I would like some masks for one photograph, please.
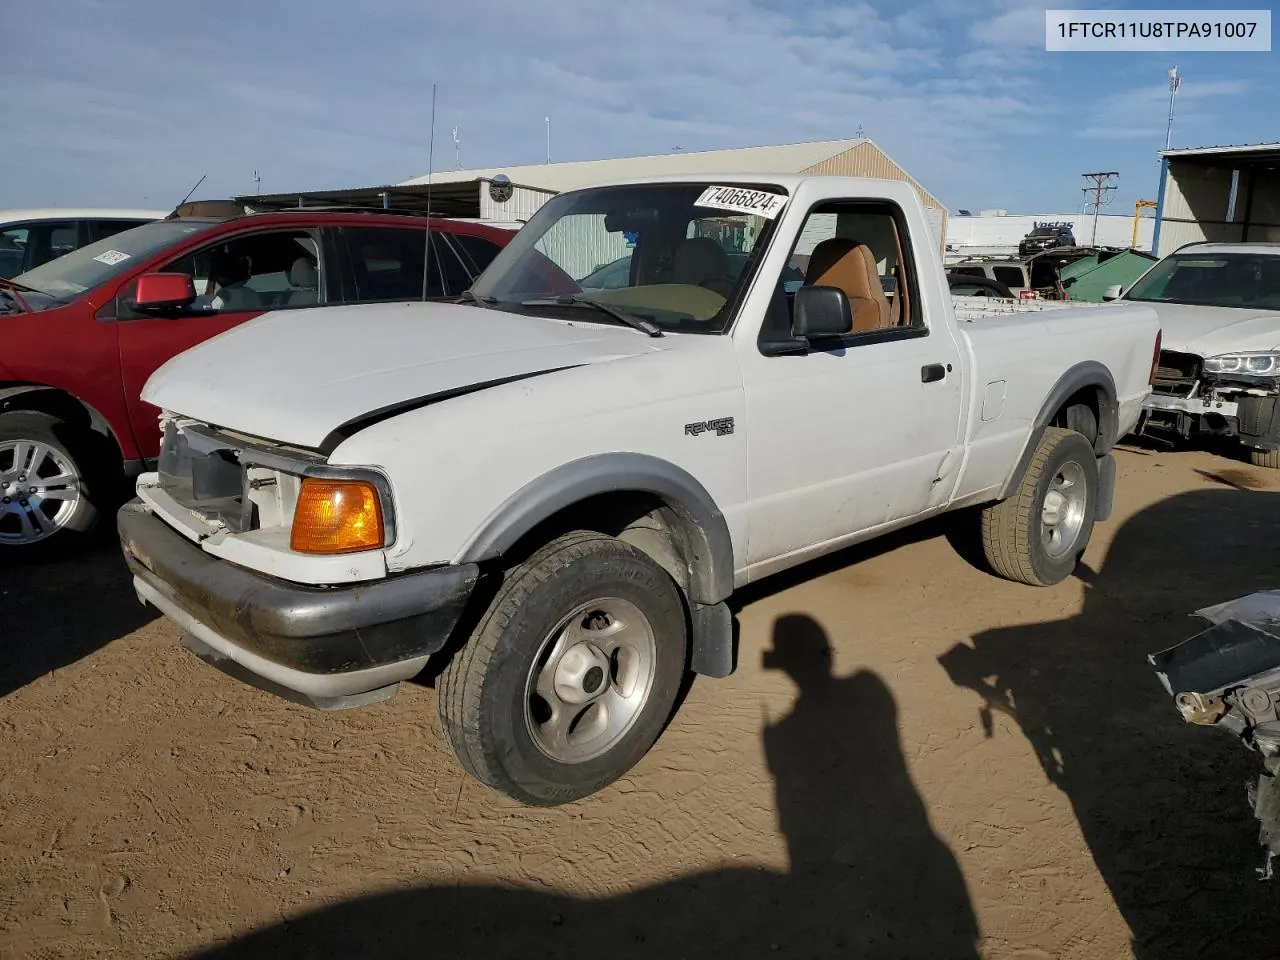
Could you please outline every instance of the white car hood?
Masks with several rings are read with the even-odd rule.
[[[1155,308],[1162,326],[1162,349],[1206,357],[1245,351],[1267,351],[1280,347],[1280,312],[1269,312],[1246,308],[1212,307],[1141,301],[1131,302]]]
[[[628,357],[661,349],[664,342],[629,328],[574,323],[457,304],[413,303],[347,306],[269,313],[213,338],[171,359],[152,375],[142,391],[142,400],[177,414],[258,437],[316,449],[333,430],[376,411],[474,387],[567,367]]]

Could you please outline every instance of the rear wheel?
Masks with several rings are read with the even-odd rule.
[[[686,670],[686,614],[678,588],[665,571],[632,545],[597,533],[575,532],[557,539],[508,572],[500,589],[470,640],[445,669],[438,684],[438,712],[445,737],[464,768],[487,786],[529,805],[557,805],[594,793],[630,770],[652,746],[672,712]]]
[[[1008,579],[1036,586],[1055,585],[1071,575],[1091,536],[1097,501],[1097,463],[1093,447],[1084,437],[1074,431],[1052,427],[1045,430],[1020,485],[1012,496],[983,510],[982,535],[986,559],[996,573]]]
[[[99,518],[95,487],[88,474],[91,470],[88,438],[66,422],[46,413],[21,411],[0,414],[0,547],[6,556],[42,554],[70,549],[86,538],[95,527]]]

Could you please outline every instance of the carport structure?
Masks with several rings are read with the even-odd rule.
[[[1280,242],[1280,142],[1248,145],[1172,149],[1161,152],[1162,164],[1153,249],[1161,257],[1188,243],[1201,241],[1224,242]]]

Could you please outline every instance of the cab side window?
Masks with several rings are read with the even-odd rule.
[[[35,221],[9,227],[0,233],[0,276],[11,278],[73,251],[77,248],[77,223],[73,220],[61,221]]]
[[[198,313],[263,311],[286,308],[316,306],[324,303],[324,270],[317,236],[310,229],[264,232],[225,239],[181,258],[162,268],[164,272],[184,273],[192,278],[197,296],[189,311]]]
[[[422,300],[423,296],[426,236],[424,230],[390,227],[343,227],[342,233],[353,275],[354,289],[351,299],[362,302]],[[431,274],[426,285],[427,298],[438,298],[446,295],[440,269],[439,244],[432,251]]]
[[[789,262],[804,271],[803,286],[835,287],[844,292],[850,303],[853,322],[849,337],[875,334],[878,340],[896,331],[919,334],[925,331],[923,316],[919,306],[918,284],[903,212],[896,205],[885,202],[835,202],[822,203],[809,212]],[[793,291],[785,290],[789,314]]]
[[[89,220],[84,222],[87,229],[86,243],[91,243],[139,226],[147,221],[137,220]]]
[[[488,266],[501,250],[498,244],[483,237],[467,234],[451,234],[448,239],[455,246],[464,265],[473,280]]]
[[[30,233],[29,226],[15,226],[0,230],[0,278],[9,279],[24,272],[25,257]]]

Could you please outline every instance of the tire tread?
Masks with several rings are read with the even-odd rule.
[[[981,535],[985,557],[995,573],[1008,580],[1034,586],[1053,585],[1039,575],[1032,560],[1030,537],[1032,513],[1035,507],[1037,491],[1048,462],[1061,445],[1070,438],[1083,436],[1070,429],[1048,427],[1036,448],[1023,479],[1014,495],[987,508],[982,512]]]
[[[471,636],[443,670],[437,685],[437,707],[443,736],[464,770],[486,786],[531,805],[553,805],[562,801],[543,798],[522,789],[507,778],[494,750],[483,738],[479,721],[484,680],[507,626],[520,612],[530,594],[562,568],[580,559],[599,554],[601,548],[640,553],[633,547],[609,536],[591,531],[573,531],[555,539],[503,574],[502,582]]]

